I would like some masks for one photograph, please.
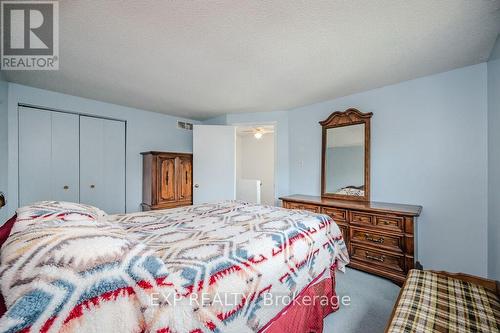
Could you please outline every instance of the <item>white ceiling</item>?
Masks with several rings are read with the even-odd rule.
[[[500,29],[500,0],[425,0],[397,1],[393,0],[267,1],[230,0],[224,1],[149,1],[145,0],[119,1],[60,0],[60,70],[56,72],[9,72],[5,74],[9,81],[138,108],[198,119],[202,119],[225,113],[284,110],[431,74],[486,61]]]

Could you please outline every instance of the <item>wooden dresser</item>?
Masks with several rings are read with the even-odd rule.
[[[403,283],[409,270],[420,265],[416,257],[416,223],[422,209],[420,206],[398,204],[330,199],[315,196],[297,195],[281,197],[284,208],[306,210],[331,216],[340,228],[342,232],[349,250],[350,260],[350,267],[388,278],[399,284]]]
[[[143,211],[159,209],[173,208],[192,204],[192,154],[150,151],[142,153],[143,157],[143,201],[142,206]]]

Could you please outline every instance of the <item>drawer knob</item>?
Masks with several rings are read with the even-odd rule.
[[[94,189],[95,187],[95,185],[93,184],[89,186],[91,187],[89,188]]]
[[[374,256],[367,254],[365,255],[366,259],[374,260],[376,261],[383,262],[385,261],[385,257],[383,255],[381,256]]]
[[[69,186],[68,185],[64,185],[63,188],[64,190],[68,190],[69,188]]]
[[[375,238],[370,235],[366,233],[364,235],[366,240],[369,241],[376,243],[382,244],[384,243],[384,239],[383,237],[377,238]]]

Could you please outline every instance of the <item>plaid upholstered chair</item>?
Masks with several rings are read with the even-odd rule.
[[[464,274],[416,270],[411,270],[402,288],[386,330],[387,333],[454,332],[482,332],[487,333],[500,332],[500,309],[499,282]]]

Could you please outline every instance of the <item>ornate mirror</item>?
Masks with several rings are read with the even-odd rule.
[[[354,108],[350,108],[343,112],[338,111],[333,113],[325,120],[319,123],[322,125],[322,178],[321,185],[322,191],[321,196],[329,198],[351,200],[370,201],[370,121],[373,113],[363,113]]]

